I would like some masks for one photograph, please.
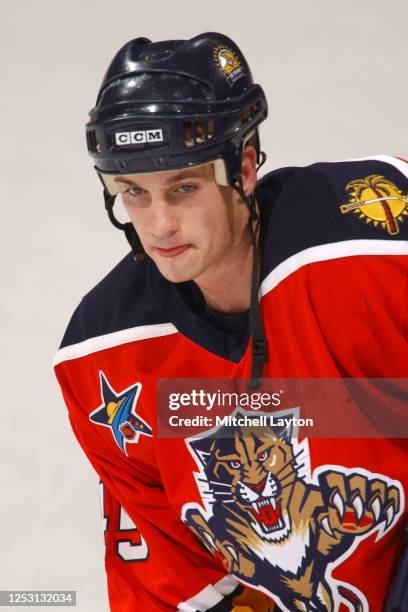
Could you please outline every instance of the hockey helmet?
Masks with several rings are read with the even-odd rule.
[[[146,38],[138,38],[130,41],[121,48],[112,61],[104,77],[95,106],[90,112],[90,119],[86,127],[88,149],[106,189],[112,196],[118,193],[118,186],[113,180],[114,176],[170,170],[213,162],[217,183],[233,186],[239,180],[243,147],[252,134],[257,145],[259,162],[259,143],[257,125],[267,117],[267,105],[264,93],[259,85],[254,84],[249,67],[242,53],[232,40],[220,33],[205,33],[188,40],[173,40],[154,43]]]

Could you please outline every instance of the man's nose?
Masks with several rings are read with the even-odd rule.
[[[150,212],[149,229],[154,238],[159,241],[170,237],[177,233],[178,227],[176,212],[166,200],[162,199],[156,199],[152,201]]]

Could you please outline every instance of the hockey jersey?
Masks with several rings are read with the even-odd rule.
[[[225,439],[211,432],[196,439],[164,438],[157,436],[157,380],[179,378],[250,378],[251,343],[247,316],[218,316],[197,299],[193,283],[173,284],[164,279],[150,258],[136,263],[130,253],[82,300],[71,319],[54,363],[73,431],[101,480],[106,534],[106,566],[110,604],[112,612],[161,611],[285,610],[380,611],[401,550],[401,532],[407,513],[408,473],[408,443],[404,438],[351,439],[295,438],[269,426],[246,437],[237,424],[236,435]],[[408,163],[398,158],[381,156],[272,171],[259,182],[256,193],[262,218],[260,307],[269,352],[263,375],[269,378],[406,378],[408,374],[407,330],[408,326]]]

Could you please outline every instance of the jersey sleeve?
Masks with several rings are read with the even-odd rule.
[[[243,589],[235,578],[228,575],[219,561],[214,559],[181,521],[169,503],[155,466],[136,461],[118,452],[114,457],[111,449],[98,434],[97,429],[90,426],[88,413],[82,408],[71,386],[69,369],[60,363],[55,370],[68,410],[71,426],[80,445],[100,478],[106,549],[105,559],[110,607],[111,612],[123,612],[179,610],[189,612],[209,610],[213,612],[235,610],[234,597],[239,595],[238,602],[249,602],[254,598],[256,608],[250,608],[250,602],[245,610],[257,609],[268,612],[271,602],[261,594],[253,594],[252,589]]]
[[[343,377],[407,377],[408,343],[408,164],[403,160],[386,155],[379,158],[325,165],[319,170],[320,176],[330,185],[331,199],[331,212],[336,214],[340,239],[334,238],[332,243],[316,248],[316,261],[310,266],[306,266],[304,272],[307,276],[309,295],[328,346],[332,347],[333,356]]]
[[[265,325],[274,342],[269,347],[271,354],[286,356],[285,371],[288,376],[294,373],[307,377],[311,366],[315,376],[328,377],[334,376],[378,378],[407,377],[408,294],[408,165],[405,161],[387,156],[381,156],[355,161],[320,163],[294,172],[285,184],[267,221],[270,248],[265,255],[266,274],[261,286],[266,309],[282,322],[281,328],[275,326],[273,321],[266,320]],[[290,326],[293,346],[288,356],[286,330]],[[303,363],[299,356],[302,352],[307,356]]]

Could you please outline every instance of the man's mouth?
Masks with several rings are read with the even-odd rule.
[[[269,533],[284,528],[284,521],[282,515],[280,503],[275,497],[271,497],[258,500],[258,501],[251,504],[252,510],[252,514],[265,533]]]
[[[167,249],[158,247],[157,246],[155,250],[162,256],[165,257],[174,257],[184,252],[188,249],[189,249],[191,245],[189,244],[185,244],[187,245],[182,245],[175,247]]]

